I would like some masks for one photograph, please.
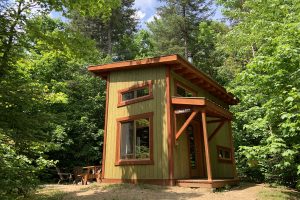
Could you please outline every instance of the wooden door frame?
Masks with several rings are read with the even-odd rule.
[[[199,139],[201,140],[199,141],[200,147],[200,153],[203,154],[199,156],[200,160],[199,161],[199,166],[201,166],[200,169],[202,168],[203,172],[203,177],[201,177],[201,171],[200,174],[200,178],[205,178],[207,176],[206,173],[206,168],[205,163],[203,143],[201,135],[202,136],[203,136],[201,122],[200,122],[196,120],[192,120],[189,125],[195,126],[195,125],[197,126],[196,130],[198,130],[197,132],[193,132],[194,136],[194,140],[196,138],[195,135],[196,133],[200,134],[198,138]],[[189,175],[189,178],[192,178],[191,168],[190,155],[190,141],[189,136],[186,131],[187,136],[188,154]],[[196,146],[196,143],[195,144]]]

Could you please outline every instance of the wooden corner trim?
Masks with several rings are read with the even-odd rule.
[[[105,116],[104,133],[103,149],[102,152],[102,171],[101,175],[103,179],[105,175],[105,167],[106,151],[106,146],[107,130],[108,113],[109,97],[109,89],[110,79],[109,74],[106,78],[106,101]]]
[[[232,131],[231,121],[229,120],[227,122],[228,124],[228,128],[229,140],[231,148],[232,164],[232,172],[235,179],[237,179],[238,178],[236,170],[236,166],[235,155],[233,142]]]
[[[117,127],[116,147],[116,153],[115,162],[115,166],[126,165],[153,165],[154,163],[153,150],[153,120],[154,112],[150,112],[146,113],[123,117],[116,119]],[[121,132],[121,122],[125,122],[139,119],[143,119],[141,118],[149,118],[150,124],[149,137],[150,157],[149,159],[121,159],[120,156],[120,152]]]
[[[232,164],[233,163],[233,159],[232,150],[230,147],[220,146],[222,145],[216,145],[217,151],[218,161],[224,163]],[[230,159],[220,158],[218,154],[218,153],[220,149],[228,151],[230,154]]]
[[[174,83],[175,89],[174,87],[175,92],[175,96],[180,96],[177,92],[177,88],[178,86],[183,88],[188,91],[192,93],[195,98],[197,96],[197,92],[190,87],[180,81],[176,79],[174,79]]]
[[[149,80],[141,84],[137,84],[132,86],[128,88],[123,88],[125,89],[118,90],[118,103],[117,107],[120,107],[132,104],[143,101],[144,101],[155,98],[154,97],[153,94],[153,81],[151,80]],[[149,94],[145,96],[140,97],[125,101],[122,101],[122,95],[125,93],[133,91],[138,89],[147,88],[147,86],[149,90]]]

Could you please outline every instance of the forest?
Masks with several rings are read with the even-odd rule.
[[[93,76],[87,69],[89,65],[172,54],[179,54],[185,57],[192,55],[194,65],[217,81],[240,100],[239,104],[231,107],[230,111],[234,114],[233,133],[238,175],[242,180],[271,183],[286,186],[300,190],[300,1],[290,0],[162,0],[153,19],[141,27],[134,0],[30,0],[0,0],[0,199],[14,199],[28,194],[40,184],[52,180],[51,171],[57,166],[70,169],[76,166],[99,165],[102,159],[102,153],[105,105],[105,81]],[[216,5],[221,8],[223,18],[218,20],[213,18]],[[61,18],[50,17],[53,11],[61,13]]]

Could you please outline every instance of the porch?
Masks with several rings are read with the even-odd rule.
[[[185,133],[190,134],[191,127],[197,121],[199,128],[193,130],[195,132],[191,141],[196,143],[194,144],[194,150],[191,148],[190,141],[188,141],[189,147],[188,157],[189,161],[189,178],[177,178],[176,185],[186,187],[197,187],[216,188],[223,187],[226,185],[235,185],[239,181],[237,177],[234,156],[234,152],[232,140],[231,125],[232,114],[225,108],[207,99],[199,97],[172,97],[171,99],[174,123],[175,141],[175,145],[184,134]],[[218,136],[226,123],[228,129],[226,137],[227,141],[227,158],[223,158],[220,154],[219,149],[212,155],[211,149],[214,148],[211,141]],[[219,174],[213,174],[213,168],[219,170],[222,166],[225,162],[226,167],[231,166],[232,171],[231,171],[223,176]],[[182,117],[186,120],[179,125],[177,120]],[[212,124],[214,124],[214,129],[209,132],[207,127]],[[214,160],[216,155],[218,158],[218,162],[214,162],[212,166],[212,156]],[[193,152],[196,155],[192,155]],[[200,164],[200,167],[196,166]],[[202,155],[198,155],[202,153]]]

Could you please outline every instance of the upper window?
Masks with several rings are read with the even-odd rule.
[[[118,154],[116,160],[116,165],[127,164],[153,164],[152,151],[153,151],[152,146],[152,119],[153,113],[147,113],[140,115],[132,116],[124,118],[118,120],[118,127],[119,125],[118,131],[117,146]]]
[[[176,92],[176,96],[187,97],[192,97],[196,96],[196,92],[191,89],[190,88],[186,86],[181,83],[177,82],[175,82],[175,86],[176,86],[175,88]]]
[[[118,106],[124,106],[130,104],[135,103],[153,98],[152,87],[152,81],[147,81],[146,83],[135,85],[129,88],[123,89],[119,91],[119,99]]]
[[[232,160],[231,149],[226,147],[218,146],[217,145],[218,160],[222,161],[226,161],[231,162]]]

